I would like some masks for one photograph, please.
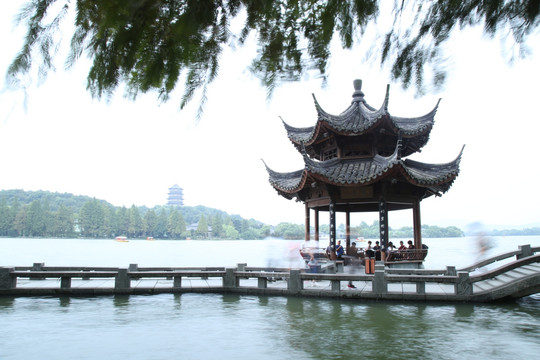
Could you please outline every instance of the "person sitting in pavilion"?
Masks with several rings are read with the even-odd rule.
[[[381,259],[381,247],[378,240],[377,242],[376,240],[375,246],[373,246],[373,250],[375,251],[375,259],[376,261],[380,261]]]
[[[341,241],[338,241],[337,245],[336,246],[336,255],[337,259],[341,260],[344,253],[344,249],[342,245],[341,246]]]
[[[384,251],[385,255],[385,260],[389,260],[389,257],[391,257],[390,253],[391,254],[395,252],[396,248],[393,244],[393,242],[389,242],[387,247]]]
[[[349,249],[349,255],[351,255],[354,259],[358,258],[358,250],[356,246],[356,242],[352,242],[352,244],[350,248]]]
[[[370,241],[368,241],[368,245],[365,250],[365,256],[369,258],[371,258],[375,256],[375,253],[372,247],[372,242]]]
[[[406,243],[408,243],[407,253],[408,251],[407,258],[410,259],[414,259],[415,257],[415,248],[413,243],[412,240],[410,240]]]

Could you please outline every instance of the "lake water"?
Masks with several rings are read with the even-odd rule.
[[[30,297],[26,298],[0,297],[0,359],[173,359],[358,359],[534,359],[540,352],[540,293],[510,303],[478,304],[407,303],[204,294],[162,294],[147,296],[114,296],[83,298]],[[41,239],[0,239],[0,266],[29,266],[36,261],[51,266],[111,266],[126,267],[133,262],[143,266],[234,266],[238,263],[246,263],[250,266],[303,266],[296,252],[302,241],[265,240],[255,241],[132,241],[122,243],[111,240]],[[475,238],[423,239],[430,249],[425,268],[441,269],[448,265],[459,267],[467,266],[478,260]],[[487,256],[517,249],[518,245],[540,246],[540,237],[492,237],[493,246]]]

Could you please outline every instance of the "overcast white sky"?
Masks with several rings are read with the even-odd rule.
[[[304,205],[280,197],[270,185],[262,159],[276,171],[293,171],[303,167],[302,157],[288,140],[279,116],[291,125],[301,127],[316,124],[312,92],[327,112],[337,114],[348,108],[353,91],[352,80],[358,78],[363,80],[363,90],[370,105],[378,108],[384,100],[386,85],[391,83],[389,113],[398,116],[416,116],[428,113],[442,97],[428,145],[411,159],[440,164],[453,160],[466,143],[460,174],[449,192],[439,198],[429,198],[421,203],[422,223],[431,225],[464,227],[475,221],[499,227],[525,227],[539,222],[539,189],[538,142],[540,119],[538,110],[540,74],[538,45],[528,58],[509,65],[498,41],[484,39],[480,28],[453,37],[449,47],[449,77],[445,88],[438,93],[416,98],[414,88],[406,91],[389,80],[388,72],[363,60],[363,50],[336,53],[331,62],[328,86],[321,88],[319,81],[309,79],[277,88],[271,100],[266,102],[266,90],[245,70],[253,56],[253,48],[240,48],[223,56],[219,79],[210,87],[204,116],[199,122],[195,118],[197,96],[186,110],[178,111],[179,96],[160,106],[154,93],[142,96],[134,102],[123,99],[121,92],[109,102],[93,100],[85,88],[85,63],[68,72],[61,70],[63,58],[59,62],[59,71],[49,76],[44,84],[30,88],[26,107],[20,93],[0,92],[0,189],[43,190],[96,197],[118,206],[145,205],[150,207],[166,203],[167,188],[176,183],[184,189],[185,206],[203,205],[272,224],[284,221],[301,224],[304,220]],[[12,19],[19,6],[8,1],[0,15],[2,46],[0,71],[3,75],[20,46],[22,31],[13,29]],[[390,227],[412,226],[412,215],[408,210],[389,214]],[[352,220],[353,226],[363,220],[371,224],[377,214],[354,214]],[[538,33],[528,43],[540,44]]]

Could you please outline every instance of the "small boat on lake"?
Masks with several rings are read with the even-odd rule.
[[[128,242],[128,241],[127,237],[123,236],[117,236],[115,239],[115,241],[120,242]]]

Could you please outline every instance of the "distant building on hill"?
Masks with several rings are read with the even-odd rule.
[[[169,206],[183,206],[183,189],[176,184],[174,185],[168,189],[168,193],[167,204]]]

